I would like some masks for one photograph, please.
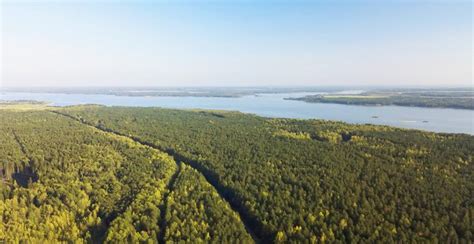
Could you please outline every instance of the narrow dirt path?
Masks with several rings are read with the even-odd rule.
[[[124,137],[132,140],[140,144],[166,153],[173,157],[176,163],[181,162],[193,168],[203,175],[207,182],[214,187],[216,191],[224,201],[225,200],[230,205],[234,212],[238,214],[246,230],[253,239],[255,243],[261,243],[261,237],[252,229],[256,227],[257,220],[249,217],[244,210],[233,201],[232,202],[232,197],[224,193],[230,190],[221,185],[215,180],[214,173],[201,166],[196,162],[178,153],[172,149],[167,149],[142,140],[140,138],[122,133],[111,129],[98,126],[82,119],[77,118],[71,115],[57,111],[51,110],[52,113],[69,118],[85,125],[92,127],[101,131],[113,134],[116,136]],[[162,219],[160,223],[160,231],[164,227],[163,231],[160,232],[159,242],[164,244],[164,238],[166,227],[166,220]],[[171,179],[168,187],[172,187],[175,179]],[[173,177],[178,176],[179,167]],[[166,200],[171,190],[168,188],[167,196],[165,196]],[[163,210],[166,210],[166,205]]]

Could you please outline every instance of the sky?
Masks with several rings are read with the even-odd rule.
[[[473,54],[472,1],[418,1],[400,0],[374,1],[339,0],[328,1],[252,1],[248,0],[220,1],[151,1],[80,0],[46,1],[0,0],[1,26],[0,87],[34,87],[153,86],[329,86],[333,85],[420,86],[472,86]]]

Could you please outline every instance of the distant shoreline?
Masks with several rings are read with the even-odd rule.
[[[107,88],[102,88],[3,88],[0,92],[7,93],[42,93],[65,94],[96,95],[111,95],[118,96],[141,97],[209,97],[232,98],[237,98],[245,96],[251,96],[261,94],[273,94],[292,93],[311,92],[318,93],[325,92],[332,93],[350,90],[352,90],[352,87],[276,87],[237,87],[231,88],[227,87],[191,88],[193,87],[167,88]]]
[[[435,108],[444,108],[461,109],[474,110],[474,98],[472,90],[450,91],[442,90],[420,91],[415,90],[399,91],[389,91],[382,90],[378,91],[373,91],[355,95],[312,95],[301,97],[294,97],[284,98],[287,100],[293,100],[302,101],[310,103],[328,103],[348,105],[375,106],[388,106],[392,105],[397,106],[412,107]]]

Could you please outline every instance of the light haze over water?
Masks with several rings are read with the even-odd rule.
[[[209,97],[170,97],[162,96],[154,97],[132,96],[97,95],[49,93],[23,93],[5,92],[0,94],[0,100],[19,100],[24,99],[28,100],[47,101],[53,103],[50,105],[62,106],[82,104],[99,104],[111,106],[133,106],[190,109],[194,108],[205,109],[231,110],[271,117],[336,120],[351,123],[366,124],[364,123],[387,125],[404,128],[415,129],[438,132],[461,133],[474,134],[474,111],[461,109],[408,107],[394,106],[364,106],[318,103],[310,103],[283,99],[289,97],[298,97],[315,93],[260,94],[235,98]]]

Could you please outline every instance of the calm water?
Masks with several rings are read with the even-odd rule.
[[[191,97],[135,97],[104,95],[61,94],[39,93],[14,93],[9,92],[0,94],[0,100],[14,100],[25,99],[51,102],[52,105],[61,106],[83,104],[101,104],[111,106],[138,106],[142,107],[191,108],[233,110],[269,117],[336,120],[351,123],[364,123],[377,124],[439,132],[463,133],[474,134],[474,111],[470,110],[431,108],[424,108],[389,106],[361,106],[330,104],[307,103],[300,101],[283,100],[287,97],[297,97],[315,93],[267,94],[263,94],[256,96],[248,96],[237,98]]]

